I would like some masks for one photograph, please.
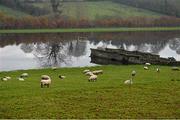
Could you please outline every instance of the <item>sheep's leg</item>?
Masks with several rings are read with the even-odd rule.
[[[43,88],[43,84],[41,82],[41,88]]]
[[[47,84],[48,89],[49,88],[49,84]]]

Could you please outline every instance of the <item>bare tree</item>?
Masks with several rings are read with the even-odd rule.
[[[62,10],[63,2],[62,4],[63,0],[50,0],[53,12],[55,15],[56,16],[58,16],[62,14]]]

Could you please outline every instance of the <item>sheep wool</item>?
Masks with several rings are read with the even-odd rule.
[[[103,70],[97,70],[95,71],[91,72],[96,75],[103,74]]]
[[[90,75],[89,82],[92,81],[96,81],[97,80],[97,76],[96,75],[92,75],[91,77]]]
[[[91,71],[88,69],[84,70],[83,73],[86,73]]]
[[[51,83],[51,78],[47,75],[42,75],[41,78],[41,82],[40,80],[41,85],[41,89],[42,88],[45,86],[49,87]]]

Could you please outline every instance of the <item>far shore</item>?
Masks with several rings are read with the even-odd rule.
[[[132,28],[124,27],[120,27],[118,28],[67,28],[45,29],[0,29],[0,34],[23,34],[28,33],[26,34],[30,33],[28,34],[35,33],[67,33],[84,32],[138,32],[147,31],[151,32],[168,31],[179,31],[180,29],[180,27],[136,27]]]

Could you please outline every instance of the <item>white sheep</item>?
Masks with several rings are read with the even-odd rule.
[[[52,70],[57,70],[57,67],[52,67]]]
[[[124,81],[124,84],[130,85],[133,84],[132,78],[131,80],[128,80]]]
[[[103,74],[103,70],[97,70],[95,71],[91,72],[96,75]]]
[[[88,69],[84,70],[83,73],[86,73],[91,71]]]
[[[7,76],[4,78],[8,78],[6,79],[11,80],[11,77]]]
[[[51,78],[47,75],[42,75],[41,78],[41,82],[40,80],[41,86],[42,89],[45,85],[46,87],[47,85],[48,89],[51,83]]]
[[[23,74],[22,73],[20,77],[22,78],[25,78],[29,76],[29,74],[28,73],[24,73]]]
[[[95,75],[91,72],[87,72],[86,74],[85,72],[85,75],[90,76]]]
[[[0,79],[3,81],[7,81],[9,80],[5,77]]]
[[[172,70],[175,71],[179,71],[180,69],[177,67],[172,67]]]
[[[148,70],[150,69],[146,66],[144,66],[144,70]]]
[[[91,75],[89,78],[89,82],[92,81],[97,81],[97,75]]]
[[[151,66],[151,63],[145,63],[146,66]]]
[[[18,78],[19,81],[25,81],[24,78],[20,78],[22,77]]]
[[[59,75],[60,80],[61,79],[65,79],[67,77],[65,76]]]

